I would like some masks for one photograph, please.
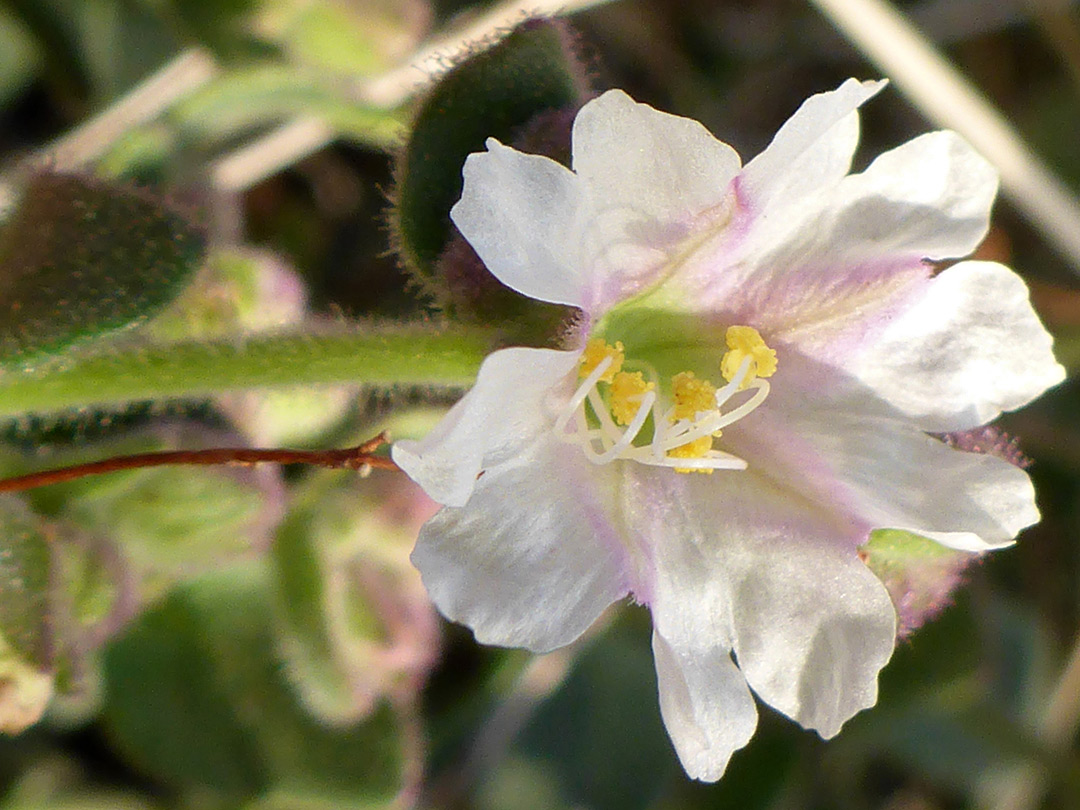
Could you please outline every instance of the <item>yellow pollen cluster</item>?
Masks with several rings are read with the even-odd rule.
[[[776,352],[768,347],[756,329],[748,326],[730,326],[726,333],[726,341],[729,351],[725,353],[721,361],[721,372],[725,380],[731,382],[736,376],[742,364],[747,357],[751,358],[749,369],[738,389],[744,390],[758,377],[771,377],[777,369]]]
[[[695,420],[700,413],[709,413],[717,410],[716,389],[709,381],[699,378],[690,370],[675,375],[672,379],[673,410],[671,418],[672,422],[685,419]],[[712,436],[702,436],[692,441],[669,450],[666,455],[673,458],[703,458],[712,448]],[[713,469],[682,468],[676,467],[674,471],[683,473],[698,472],[711,473]],[[717,430],[713,435],[718,437],[721,431]]]
[[[755,411],[770,393],[770,382],[759,378],[773,375],[777,367],[776,353],[768,347],[754,328],[736,325],[726,331],[727,350],[720,360],[721,371],[728,383],[720,388],[689,370],[675,374],[661,393],[658,370],[646,360],[635,358],[628,360],[622,342],[591,338],[580,357],[580,383],[556,417],[552,428],[558,440],[579,447],[588,461],[597,465],[628,461],[684,473],[747,469],[747,461],[712,445],[723,430]],[[636,371],[622,371],[627,364]],[[748,396],[738,393],[746,389]]]
[[[712,436],[704,436],[683,445],[671,449],[667,452],[668,457],[689,459],[705,457],[712,448]],[[710,474],[715,470],[711,468],[686,468],[674,467],[675,471],[681,473],[691,473],[696,472]]]
[[[618,425],[629,425],[641,406],[641,398],[644,393],[654,388],[654,383],[645,381],[641,372],[618,372],[611,381],[608,391],[609,395],[609,405],[612,416]]]
[[[594,338],[589,340],[581,357],[581,367],[579,373],[580,378],[587,378],[605,359],[612,358],[612,363],[603,373],[599,381],[610,383],[621,369],[625,358],[623,344],[617,341],[614,346],[609,345],[601,338]]]
[[[699,412],[709,412],[716,409],[716,389],[709,381],[698,378],[690,370],[675,375],[672,379],[672,384],[674,411],[673,419],[694,419]]]

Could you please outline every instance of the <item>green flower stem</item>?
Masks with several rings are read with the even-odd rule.
[[[32,367],[0,370],[0,418],[55,412],[91,406],[111,406],[133,401],[173,398],[196,398],[227,391],[304,385],[349,384],[376,386],[415,385],[465,387],[472,383],[482,360],[491,349],[492,337],[488,331],[458,326],[440,331],[419,327],[366,329],[354,326],[312,334],[279,334],[210,341],[111,347],[72,352]]]

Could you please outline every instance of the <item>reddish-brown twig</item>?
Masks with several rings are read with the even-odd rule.
[[[398,470],[397,465],[387,456],[374,455],[376,450],[387,443],[386,434],[381,434],[355,447],[320,451],[310,451],[286,449],[222,448],[188,451],[165,451],[114,457],[92,462],[18,476],[0,480],[0,493],[22,491],[90,476],[128,470],[170,465],[237,465],[246,466],[260,463],[305,464],[334,469],[351,469],[364,473],[374,468]]]

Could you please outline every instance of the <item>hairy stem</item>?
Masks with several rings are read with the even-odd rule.
[[[375,386],[418,385],[455,388],[469,386],[490,346],[490,333],[457,326],[453,332],[414,328],[381,329],[364,331],[351,327],[319,334],[277,334],[228,340],[118,347],[72,352],[36,365],[0,371],[0,418],[92,407],[109,407],[132,401],[202,397],[226,391],[310,385],[349,384]]]

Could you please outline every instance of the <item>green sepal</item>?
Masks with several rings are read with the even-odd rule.
[[[501,286],[497,295],[488,290],[452,289],[450,285],[461,281],[448,279],[440,261],[451,246],[455,232],[449,218],[450,209],[460,197],[463,185],[462,168],[469,153],[483,151],[488,137],[512,144],[539,117],[557,110],[577,110],[588,93],[585,71],[574,54],[566,27],[557,21],[533,20],[520,25],[492,47],[469,54],[438,81],[420,103],[408,143],[398,157],[391,227],[395,248],[408,271],[448,314],[475,318],[479,310],[507,324],[530,315],[530,306],[545,310],[540,322],[556,320],[564,310],[527,299]],[[470,301],[480,291],[482,301]]]
[[[859,549],[864,561],[885,585],[892,598],[898,614],[898,635],[903,638],[937,615],[951,603],[951,593],[961,582],[964,571],[979,555],[949,548],[934,541],[906,531],[891,529],[879,529],[871,533],[869,541]]]
[[[201,229],[148,193],[114,186],[88,176],[39,171],[31,175],[18,206],[0,232],[0,362],[17,363],[60,352],[75,342],[129,326],[159,311],[181,291],[202,259],[205,242]]]

